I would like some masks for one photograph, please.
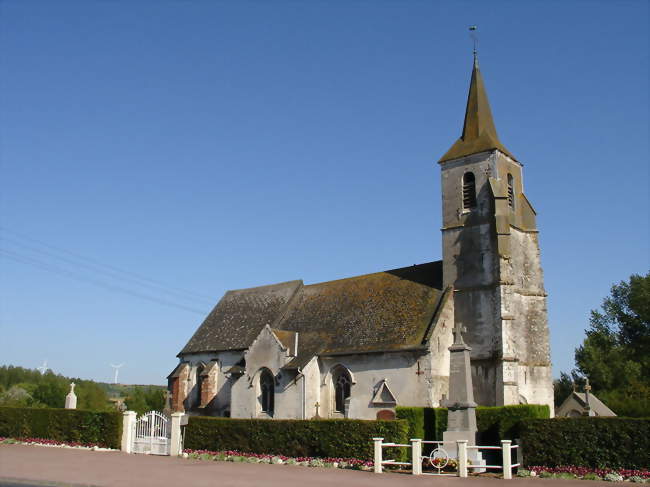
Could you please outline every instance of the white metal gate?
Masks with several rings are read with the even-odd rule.
[[[170,455],[170,420],[158,411],[150,411],[139,417],[135,425],[133,452],[138,453],[161,455]]]

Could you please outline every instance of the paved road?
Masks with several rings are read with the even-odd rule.
[[[151,487],[204,487],[291,487],[295,486],[354,487],[398,487],[405,486],[466,487],[580,487],[596,487],[600,482],[573,480],[545,479],[515,479],[511,481],[489,478],[469,478],[418,476],[386,473],[379,475],[367,472],[336,469],[260,464],[203,461],[168,457],[124,454],[120,452],[104,452],[20,445],[0,445],[0,487],[48,486]]]

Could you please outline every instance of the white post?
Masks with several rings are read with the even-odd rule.
[[[149,453],[153,453],[154,429],[154,425],[158,418],[156,414],[152,413],[152,414],[148,416],[150,417],[150,421],[148,425],[149,427]]]
[[[382,473],[382,446],[383,438],[373,438],[374,446],[374,473]]]
[[[182,454],[181,443],[181,420],[184,414],[180,412],[176,412],[171,414],[171,427],[170,450],[170,456],[178,456]]]
[[[502,445],[503,467],[503,479],[512,479],[511,444],[511,440],[501,440]]]
[[[125,411],[123,414],[123,426],[121,446],[121,450],[126,453],[132,453],[134,436],[134,427],[136,420],[136,412],[132,411]]]
[[[422,475],[422,461],[421,457],[422,447],[422,439],[411,439],[412,453],[412,475]]]
[[[458,476],[465,478],[468,476],[467,459],[467,448],[468,440],[457,440],[458,465]]]

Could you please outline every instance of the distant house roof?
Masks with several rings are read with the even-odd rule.
[[[208,316],[179,354],[247,349],[267,323],[292,354],[295,341],[294,331],[298,333],[298,354],[287,366],[303,366],[313,355],[402,350],[422,346],[430,333],[436,311],[442,302],[442,261],[418,265],[305,286],[300,280],[267,286],[227,292]]]
[[[556,411],[556,416],[562,417],[567,416],[573,416],[572,411],[576,411],[580,413],[586,412],[587,403],[585,393],[573,391]],[[592,393],[589,393],[589,407],[595,416],[615,416],[617,415]]]

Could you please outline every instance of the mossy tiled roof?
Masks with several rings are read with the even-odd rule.
[[[296,292],[302,285],[302,281],[291,281],[273,285],[240,290],[232,290],[227,292],[207,317],[183,349],[180,354],[207,351],[217,351],[246,349],[252,342],[266,324],[272,325],[281,315]]]
[[[180,354],[246,349],[267,323],[276,331],[298,332],[298,350],[300,356],[322,354],[355,353],[409,349],[423,344],[442,295],[442,261],[424,264],[316,284],[303,285],[301,280],[264,287],[227,292],[182,350]]]

